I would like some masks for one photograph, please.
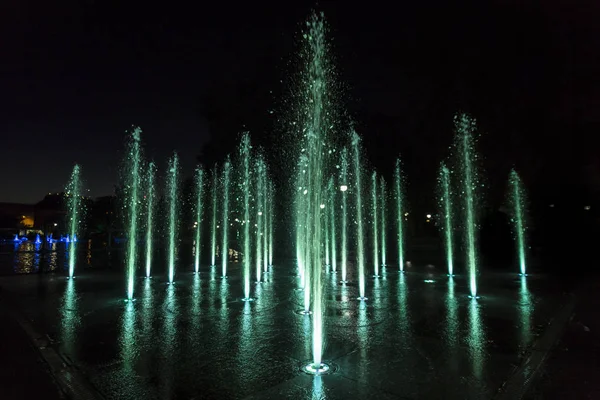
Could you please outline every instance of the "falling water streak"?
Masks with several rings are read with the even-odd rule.
[[[335,195],[336,191],[334,185],[334,180],[332,176],[329,181],[329,185],[328,189],[329,193],[329,204],[327,208],[329,218],[331,238],[331,259],[330,257],[332,271],[335,272],[337,271],[337,247],[336,230],[335,215],[336,217],[335,208]]]
[[[264,193],[263,184],[264,164],[263,159],[259,157],[256,163],[256,174],[257,178],[256,191],[257,216],[255,244],[256,264],[255,266],[256,270],[256,282],[261,282],[262,250],[262,242],[263,222],[264,218],[263,214],[264,200],[263,202]]]
[[[272,266],[273,264],[273,237],[274,233],[273,229],[274,209],[274,187],[272,181],[269,184],[269,193],[268,191],[269,199],[269,211],[268,213],[269,217],[268,222],[269,220],[269,235],[268,239],[269,239],[268,249],[269,265]]]
[[[462,179],[465,207],[465,237],[467,256],[467,262],[469,274],[469,283],[471,295],[474,299],[477,295],[477,270],[476,235],[477,224],[475,212],[475,195],[476,179],[473,162],[474,155],[472,132],[474,129],[474,121],[465,115],[455,118],[459,144],[459,152],[461,157],[462,173]]]
[[[345,282],[347,278],[347,207],[348,169],[347,148],[342,149],[341,174],[341,184],[340,189],[342,192],[342,230],[341,263],[342,263],[341,267],[342,281]]]
[[[379,277],[379,245],[378,241],[379,237],[378,226],[378,205],[377,201],[378,193],[378,188],[377,173],[373,171],[372,178],[372,206],[373,246],[373,251],[374,273],[375,277]]]
[[[147,175],[147,181],[146,183],[148,196],[147,194],[146,227],[146,276],[148,279],[151,275],[151,270],[153,251],[153,239],[155,203],[156,203],[155,177],[156,167],[154,163],[150,162],[148,166]]]
[[[79,228],[79,223],[81,216],[81,169],[79,165],[75,165],[72,172],[70,180],[67,186],[66,191],[68,198],[67,204],[68,206],[69,230],[69,234],[71,238],[75,238]],[[76,261],[76,251],[77,243],[74,239],[69,248],[69,278],[73,278]]]
[[[224,164],[223,177],[223,209],[222,232],[222,246],[221,250],[222,262],[222,276],[227,277],[227,268],[229,244],[228,242],[229,220],[229,201],[230,181],[231,163],[228,157]]]
[[[128,159],[131,164],[127,171],[127,180],[126,184],[128,190],[127,207],[129,231],[128,233],[127,254],[127,299],[132,301],[134,293],[134,286],[137,256],[137,235],[139,211],[138,206],[140,201],[139,196],[141,178],[141,152],[140,148],[141,134],[141,129],[138,127],[133,130],[131,137]]]
[[[174,279],[177,243],[177,237],[178,197],[178,184],[179,162],[177,153],[174,153],[169,162],[167,188],[169,209],[168,232],[169,247],[168,254],[168,274],[169,284],[172,284]]]
[[[354,155],[355,190],[356,196],[356,213],[357,235],[357,257],[359,286],[359,293],[361,298],[365,298],[365,282],[364,259],[364,236],[363,227],[362,204],[361,168],[360,167],[360,149],[359,151],[360,138],[354,130],[352,136],[352,143]]]
[[[262,240],[263,252],[262,256],[263,264],[263,271],[266,273],[268,270],[268,233],[269,209],[268,202],[269,198],[268,194],[269,190],[268,189],[269,185],[267,177],[267,173],[266,164],[265,164],[262,178],[263,182],[263,223]]]
[[[513,215],[511,219],[515,233],[516,238],[517,250],[519,259],[520,273],[525,276],[526,272],[526,240],[525,236],[526,232],[525,219],[525,197],[522,182],[519,176],[515,170],[511,170],[510,177],[510,181],[512,200],[512,211]]]
[[[242,188],[244,199],[243,241],[244,251],[243,257],[244,279],[244,296],[247,300],[250,296],[250,268],[251,262],[250,251],[251,253],[250,244],[251,237],[250,236],[250,192],[251,188],[250,181],[250,139],[248,133],[245,133],[242,139],[241,147],[240,148],[243,165],[243,170],[244,178],[242,184]]]
[[[196,274],[198,274],[200,265],[201,245],[202,218],[203,212],[203,201],[204,179],[204,171],[198,166],[195,171],[196,200],[196,205],[195,209],[196,217],[195,222],[196,226],[195,239],[195,252],[194,269]]]
[[[211,266],[216,266],[217,240],[217,201],[218,179],[218,170],[216,164],[213,169],[212,186],[212,202],[211,241]]]
[[[448,273],[451,277],[453,274],[453,251],[454,247],[453,228],[452,201],[452,195],[450,183],[450,172],[447,166],[443,162],[440,171],[440,178],[441,204],[443,211],[444,220],[443,222],[445,243],[447,260]]]
[[[394,178],[395,180],[395,195],[396,203],[397,225],[397,234],[398,256],[399,270],[404,272],[404,216],[405,212],[404,209],[403,186],[401,163],[400,159],[397,159],[396,162]]]
[[[381,213],[380,211],[381,219],[381,266],[386,266],[387,259],[386,256],[386,225],[387,203],[387,199],[385,183],[383,176],[380,179],[381,201]]]

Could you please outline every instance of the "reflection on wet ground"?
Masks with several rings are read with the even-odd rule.
[[[107,399],[166,399],[171,398],[258,399],[305,398],[332,399],[445,398],[491,398],[512,372],[564,300],[557,283],[543,276],[529,276],[526,281],[514,275],[493,274],[483,278],[480,283],[481,299],[475,302],[468,298],[468,284],[464,277],[447,278],[442,271],[419,272],[417,267],[403,275],[388,266],[381,278],[367,280],[367,302],[359,302],[355,276],[349,275],[350,284],[339,285],[339,274],[326,273],[326,339],[324,357],[339,367],[335,374],[315,378],[300,372],[301,363],[310,358],[310,318],[294,312],[302,308],[302,292],[294,290],[299,281],[290,263],[273,267],[266,281],[253,286],[254,303],[242,302],[243,282],[238,264],[231,265],[229,279],[220,279],[218,271],[204,266],[199,276],[179,271],[174,285],[166,285],[164,275],[136,281],[137,302],[124,302],[126,287],[124,275],[110,270],[85,269],[75,280],[67,280],[60,274],[24,275],[0,278],[0,285],[12,294],[25,314],[53,339],[58,353],[77,366]]]

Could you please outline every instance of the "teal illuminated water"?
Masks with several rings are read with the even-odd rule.
[[[79,233],[82,217],[83,210],[82,203],[82,191],[81,170],[80,166],[76,164],[73,169],[70,179],[65,189],[65,193],[67,198],[67,218],[69,234],[70,238],[75,238]],[[76,258],[78,242],[76,240],[72,240],[68,249],[69,256],[68,267],[69,267],[68,274],[69,278],[73,278],[76,264]]]
[[[262,252],[263,271],[265,274],[268,270],[268,249],[269,209],[269,198],[268,194],[269,190],[268,174],[266,162],[264,164],[262,179],[263,199],[263,215],[261,216],[262,220],[262,230],[261,234]]]
[[[241,183],[241,187],[243,198],[243,232],[242,236],[243,246],[243,259],[244,299],[250,299],[250,280],[251,250],[250,246],[251,242],[250,231],[250,193],[251,189],[250,174],[250,139],[248,133],[245,133],[242,138],[240,149],[240,157],[242,161],[243,179]]]
[[[348,239],[347,235],[348,227],[347,229],[348,208],[347,201],[348,179],[348,153],[347,148],[343,148],[341,155],[340,190],[342,193],[342,216],[341,239],[342,240],[341,247],[341,281],[345,283],[347,280],[347,247]]]
[[[273,182],[269,182],[269,189],[268,194],[269,198],[269,202],[268,221],[269,221],[268,238],[269,242],[268,247],[268,251],[269,265],[272,266],[273,264],[273,237],[274,233],[273,226],[274,215],[274,211],[275,191]]]
[[[146,277],[150,279],[151,273],[152,259],[153,255],[154,225],[156,198],[155,176],[156,172],[156,167],[154,162],[149,162],[146,174],[146,225]]]
[[[218,175],[218,169],[216,163],[213,169],[212,180],[212,187],[211,191],[212,201],[211,214],[212,212],[211,223],[211,266],[216,266],[217,242],[217,207]]]
[[[387,219],[387,200],[386,183],[382,175],[380,178],[380,186],[381,206],[380,205],[381,210],[380,212],[381,220],[381,266],[386,266],[387,260],[387,237],[386,233]]]
[[[125,210],[127,215],[128,239],[126,256],[127,284],[127,299],[132,301],[134,294],[134,289],[135,275],[137,264],[137,249],[138,245],[137,240],[138,226],[141,198],[140,188],[142,180],[141,161],[141,129],[138,127],[132,131],[128,146],[125,176],[125,185],[127,197]]]
[[[263,253],[262,241],[264,214],[264,176],[265,170],[264,160],[259,156],[256,161],[255,169],[256,173],[256,191],[255,195],[256,203],[256,229],[255,242],[256,282],[260,282],[262,275],[262,261]]]
[[[336,194],[336,189],[334,186],[334,180],[332,176],[329,181],[328,189],[329,195],[328,197],[329,201],[327,208],[329,222],[331,249],[330,263],[332,271],[335,272],[337,271],[337,246],[336,223],[336,200],[335,202]]]
[[[167,263],[168,261],[168,280],[169,284],[172,284],[174,280],[175,270],[175,265],[177,254],[178,222],[179,200],[178,192],[179,188],[179,159],[177,153],[174,153],[169,160],[167,180],[167,186],[166,190],[167,194],[168,214],[167,228],[168,242]]]
[[[359,290],[360,298],[365,298],[365,265],[364,242],[362,191],[362,186],[361,177],[362,173],[360,153],[360,136],[353,130],[351,139],[352,143],[354,163],[354,190],[356,202],[356,231],[357,253],[357,269],[359,284]]]
[[[225,162],[223,169],[223,178],[222,182],[223,188],[223,199],[222,197],[223,204],[222,209],[223,213],[222,218],[222,244],[221,251],[222,273],[223,278],[227,276],[227,269],[229,249],[229,208],[230,186],[231,164],[229,157],[228,157]]]
[[[407,215],[404,202],[404,181],[401,160],[397,158],[396,162],[394,176],[394,180],[396,216],[397,218],[396,223],[397,235],[398,257],[399,270],[404,271],[405,260],[404,237],[404,223]]]
[[[480,183],[478,178],[477,165],[478,157],[474,147],[474,135],[476,128],[476,124],[474,119],[465,114],[455,116],[456,143],[456,147],[458,151],[458,162],[461,172],[461,189],[463,201],[464,221],[464,225],[463,229],[465,237],[464,243],[465,243],[467,267],[471,297],[476,298],[477,292],[478,258],[476,241],[477,237],[478,224],[477,217],[477,197]]]
[[[521,274],[525,275],[527,271],[526,264],[526,232],[527,228],[526,219],[526,213],[527,205],[525,191],[521,179],[516,171],[514,169],[510,171],[509,183],[510,189],[511,219],[515,236],[517,249],[518,260]]]
[[[195,171],[194,182],[195,180],[195,194],[196,198],[195,207],[195,235],[194,258],[194,271],[197,275],[199,273],[201,254],[201,238],[204,201],[203,197],[204,185],[204,171],[198,166]]]
[[[440,226],[444,236],[444,245],[446,253],[448,275],[453,276],[454,272],[453,266],[454,242],[454,237],[453,233],[454,225],[452,195],[450,175],[450,169],[442,162],[438,179],[438,193],[439,203],[442,219],[442,223]]]
[[[371,193],[372,197],[371,208],[372,225],[373,233],[372,231],[373,247],[373,256],[374,276],[379,278],[379,240],[378,217],[378,184],[377,173],[373,171],[371,179]]]

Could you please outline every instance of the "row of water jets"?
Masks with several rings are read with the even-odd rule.
[[[326,27],[323,16],[314,14],[307,23],[301,54],[300,88],[295,93],[293,127],[291,148],[296,147],[295,175],[291,177],[296,252],[300,288],[303,292],[304,304],[303,314],[311,315],[313,360],[303,368],[307,373],[326,374],[331,368],[323,362],[324,314],[322,274],[326,265],[337,273],[339,259],[342,285],[347,282],[350,249],[356,249],[355,261],[360,301],[366,301],[367,268],[366,229],[371,228],[373,274],[376,279],[387,262],[388,229],[388,188],[383,177],[374,172],[367,175],[359,134],[352,128],[342,129],[336,116],[335,72],[329,58],[325,37]],[[243,301],[251,301],[251,281],[259,282],[273,261],[273,221],[275,192],[264,157],[252,148],[248,133],[242,136],[235,162],[227,158],[222,167],[213,169],[211,184],[207,185],[204,169],[198,167],[195,172],[194,229],[194,272],[200,272],[200,247],[203,221],[210,226],[211,266],[216,265],[219,242],[222,276],[227,277],[230,225],[240,238],[243,268]],[[471,298],[477,299],[478,256],[477,249],[479,199],[482,193],[478,156],[475,150],[476,129],[475,120],[461,113],[455,119],[455,142],[448,161],[441,165],[438,186],[439,213],[449,276],[455,275],[454,261],[458,244],[456,227],[460,227]],[[155,236],[157,192],[155,163],[145,163],[142,152],[140,128],[131,132],[124,176],[126,223],[129,231],[126,256],[127,300],[134,300],[136,269],[141,256],[138,251],[138,236],[144,231],[146,277],[150,277]],[[179,183],[181,174],[178,157],[175,153],[169,161],[165,191],[166,205],[168,282],[173,283],[176,270],[180,213]],[[407,210],[402,162],[398,159],[395,165],[392,192],[398,268],[403,273],[405,262],[405,225]],[[509,182],[520,274],[526,275],[526,203],[522,184],[516,172],[512,170]],[[79,233],[81,216],[81,169],[76,165],[67,187],[70,237]],[[75,265],[75,244],[69,248],[69,277],[73,277]],[[210,186],[210,201],[205,194]]]

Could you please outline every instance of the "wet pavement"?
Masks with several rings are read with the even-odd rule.
[[[481,299],[469,300],[467,280],[462,275],[450,280],[440,269],[412,267],[405,275],[388,266],[381,278],[367,280],[367,302],[359,302],[355,277],[349,272],[350,285],[338,284],[340,273],[326,274],[325,359],[336,367],[336,373],[316,378],[299,371],[303,362],[311,358],[310,317],[297,314],[303,303],[294,268],[289,264],[274,266],[261,284],[252,284],[254,302],[241,302],[243,284],[239,264],[231,265],[228,279],[220,279],[218,268],[203,267],[200,276],[180,271],[173,286],[166,285],[163,275],[137,281],[135,303],[124,303],[125,277],[112,271],[85,270],[73,281],[57,273],[0,277],[0,284],[17,305],[18,311],[51,340],[51,346],[65,363],[78,372],[80,378],[103,397],[111,399],[280,399],[284,398],[359,399],[484,399],[493,398],[522,361],[538,336],[542,334],[558,309],[568,301],[567,293],[559,283],[542,275],[523,278],[510,274],[484,274],[479,284]]]

